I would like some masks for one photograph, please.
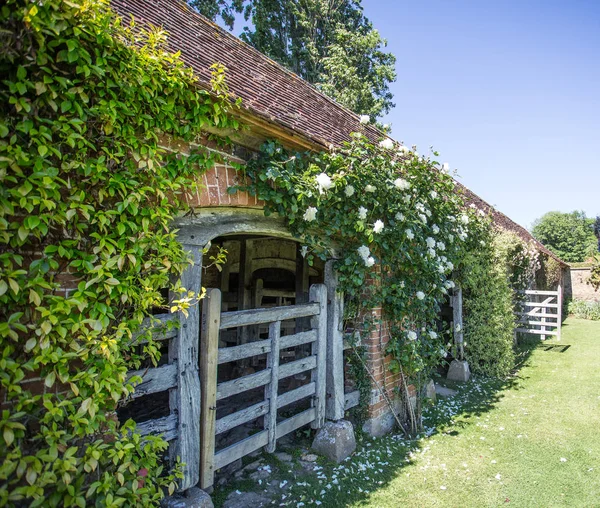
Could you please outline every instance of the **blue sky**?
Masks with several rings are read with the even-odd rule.
[[[528,227],[534,219],[551,210],[569,211],[580,209],[594,217],[600,210],[600,1],[563,0],[553,1],[482,0],[478,1],[416,0],[397,1],[363,0],[365,13],[388,41],[388,49],[396,55],[398,79],[391,87],[397,107],[383,120],[392,124],[392,136],[409,144],[417,144],[422,154],[432,145],[440,152],[440,160],[458,171],[461,182],[519,223]]]

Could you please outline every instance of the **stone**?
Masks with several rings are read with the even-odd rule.
[[[291,462],[293,459],[292,455],[288,453],[284,452],[278,452],[274,454],[277,459],[282,462],[287,463]]]
[[[224,508],[259,508],[271,505],[271,500],[270,498],[254,492],[246,492],[234,491],[226,499],[222,506]]]
[[[316,454],[312,453],[306,453],[301,456],[301,459],[306,462],[317,462],[315,461],[319,458],[318,457]]]
[[[457,393],[457,391],[443,386],[438,384],[435,385],[436,393],[436,394],[440,396],[440,397],[449,398],[455,396]]]
[[[422,396],[426,399],[428,399],[434,402],[436,401],[436,387],[434,382],[431,378],[423,388],[422,392]]]
[[[202,490],[196,487],[194,487],[187,490],[184,496],[180,495],[169,496],[162,500],[161,505],[162,508],[214,508],[212,500],[209,494]]]
[[[455,359],[451,362],[447,376],[447,379],[454,381],[463,382],[467,382],[470,378],[470,371],[469,366],[467,361],[460,361]]]
[[[330,460],[339,463],[351,455],[356,450],[356,443],[354,431],[352,423],[346,420],[340,420],[335,422],[330,421],[325,423],[323,427],[319,429],[312,443],[312,449]]]

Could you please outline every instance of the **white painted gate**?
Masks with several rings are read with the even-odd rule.
[[[562,310],[562,291],[560,285],[557,291],[525,290],[517,291],[525,297],[520,310],[516,312],[518,329],[516,327],[516,332],[541,336],[542,341],[549,336],[556,336],[560,341],[561,332]]]
[[[269,452],[274,453],[277,439],[309,423],[316,429],[322,426],[325,416],[327,333],[327,286],[318,284],[310,287],[310,303],[291,306],[221,312],[221,292],[217,289],[209,289],[203,304],[203,313],[200,355],[201,399],[201,423],[200,486],[205,489],[213,484],[215,471],[254,451],[264,447]],[[217,377],[218,365],[267,354],[266,369],[219,383]],[[227,329],[259,325],[268,326],[268,338],[235,346],[219,348],[219,332]],[[264,396],[261,401],[221,418],[216,418],[217,401],[264,386]],[[215,436],[262,416],[265,429],[215,452]],[[281,394],[277,392],[279,380],[307,371],[311,373],[311,382]],[[282,321],[311,317],[311,330],[282,337],[280,333]],[[311,344],[311,352],[309,356],[280,365],[280,350],[304,344]],[[304,398],[310,398],[310,407],[294,416],[278,421],[278,410]]]

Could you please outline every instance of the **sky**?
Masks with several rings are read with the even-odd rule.
[[[362,0],[365,13],[388,42],[388,50],[396,55],[398,80],[390,86],[397,106],[382,120],[392,125],[392,137],[409,145],[416,144],[420,153],[426,153],[430,145],[440,152],[439,162],[450,162],[450,167],[457,170],[461,182],[517,222],[526,227],[547,211],[583,210],[590,217],[600,213],[600,0],[544,0],[456,0]]]

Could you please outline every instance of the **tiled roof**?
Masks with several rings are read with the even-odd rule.
[[[321,146],[338,145],[348,140],[350,132],[361,131],[374,140],[381,137],[382,133],[374,127],[361,125],[357,115],[324,95],[311,85],[206,18],[198,14],[180,0],[111,0],[110,6],[127,21],[133,15],[137,25],[161,27],[168,32],[168,46],[173,51],[180,51],[183,61],[192,68],[202,84],[208,86],[211,77],[210,66],[215,63],[221,63],[227,68],[226,77],[231,93],[242,99],[242,107],[253,115],[290,130]],[[514,232],[527,241],[535,241],[539,250],[565,264],[541,244],[525,229],[491,206],[461,184],[468,202],[492,213],[496,224]]]
[[[206,18],[198,14],[183,2],[176,0],[111,0],[110,6],[127,21],[132,14],[137,24],[144,26],[151,25],[163,28],[168,32],[168,45],[172,51],[181,51],[182,60],[193,69],[202,83],[209,83],[211,75],[210,66],[215,63],[221,63],[227,68],[226,79],[231,92],[242,99],[243,108],[264,119],[300,133],[310,140],[324,147],[334,144],[338,145],[347,140],[351,131],[363,131],[375,138],[380,138],[382,134],[375,128],[362,126],[356,114],[334,102],[308,83]]]

